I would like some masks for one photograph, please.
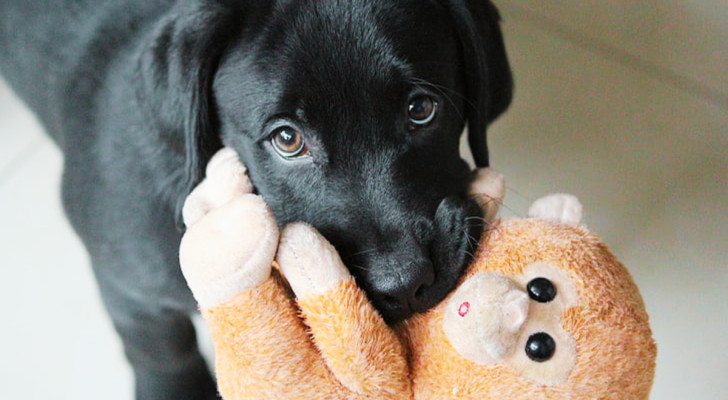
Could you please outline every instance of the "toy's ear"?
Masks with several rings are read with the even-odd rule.
[[[461,45],[465,82],[467,89],[466,94],[469,106],[467,111],[469,144],[477,167],[489,167],[489,160],[486,136],[487,126],[506,110],[512,101],[513,84],[511,72],[500,27],[500,14],[490,0],[440,0],[449,10],[455,24]]]
[[[580,225],[583,214],[583,208],[577,197],[567,194],[552,194],[543,197],[535,201],[529,209],[528,214],[529,217],[537,218],[568,225]]]

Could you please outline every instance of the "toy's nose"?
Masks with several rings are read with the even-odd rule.
[[[475,275],[462,284],[453,296],[448,304],[444,322],[444,329],[451,342],[459,353],[477,363],[488,364],[501,361],[510,355],[516,346],[520,331],[528,317],[529,307],[529,297],[514,281],[498,273],[488,272]]]
[[[504,297],[501,316],[502,320],[501,325],[506,331],[514,335],[518,333],[526,320],[528,315],[529,306],[528,295],[520,289],[513,287],[515,288],[509,288]]]

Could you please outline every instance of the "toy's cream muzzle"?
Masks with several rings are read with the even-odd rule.
[[[515,282],[501,274],[492,271],[478,274],[464,282],[448,303],[445,315],[444,328],[455,349],[464,356],[479,364],[488,364],[501,362],[514,351],[521,328],[528,317],[529,297]]]

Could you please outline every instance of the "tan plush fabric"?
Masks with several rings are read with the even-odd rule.
[[[345,280],[333,291],[299,300],[305,320],[329,368],[345,386],[354,392],[369,395],[381,399],[407,399],[411,398],[405,350],[394,333],[384,322],[368,301],[353,279]]]
[[[216,370],[220,392],[226,400],[261,399],[329,398],[339,400],[342,387],[331,381],[331,376],[308,338],[305,326],[298,318],[294,303],[281,284],[280,279],[275,272],[266,282],[257,288],[240,293],[237,297],[225,304],[202,310],[211,332],[216,352]]]
[[[383,322],[351,279],[342,282],[337,287],[321,296],[312,297],[301,302],[302,311],[297,308],[278,273],[274,271],[271,277],[262,285],[252,290],[241,292],[233,301],[201,311],[210,328],[216,351],[216,369],[220,393],[227,400],[258,399],[319,399],[342,400],[411,399],[411,389],[403,348],[394,334]],[[297,316],[302,312],[310,329]]]
[[[183,273],[199,305],[203,307],[207,307],[228,301],[244,290],[255,288],[269,277],[271,268],[271,261],[276,253],[279,239],[278,231],[271,212],[260,197],[252,194],[245,194],[209,212],[197,223],[189,227],[182,240],[179,254]]]
[[[536,264],[536,276],[549,273],[540,263],[559,268],[572,282],[576,293],[569,295],[565,285],[564,294],[569,298],[556,320],[575,343],[575,361],[558,364],[536,363],[515,352],[507,361],[484,365],[468,360],[454,349],[443,329],[443,310],[448,300],[429,312],[412,318],[397,327],[406,349],[373,309],[352,279],[343,280],[333,289],[307,296],[296,306],[286,285],[276,272],[263,286],[244,292],[227,304],[203,310],[216,344],[218,376],[221,392],[226,399],[517,399],[647,399],[653,378],[656,352],[642,299],[628,272],[599,239],[582,228],[557,224],[535,219],[501,221],[484,237],[481,249],[463,281],[484,271],[501,273],[521,285],[525,284],[519,277]],[[557,368],[569,369],[559,383],[542,383]]]

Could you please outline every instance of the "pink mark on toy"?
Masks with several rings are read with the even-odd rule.
[[[470,307],[470,303],[468,302],[463,302],[459,307],[458,312],[461,317],[464,317],[469,311]]]

